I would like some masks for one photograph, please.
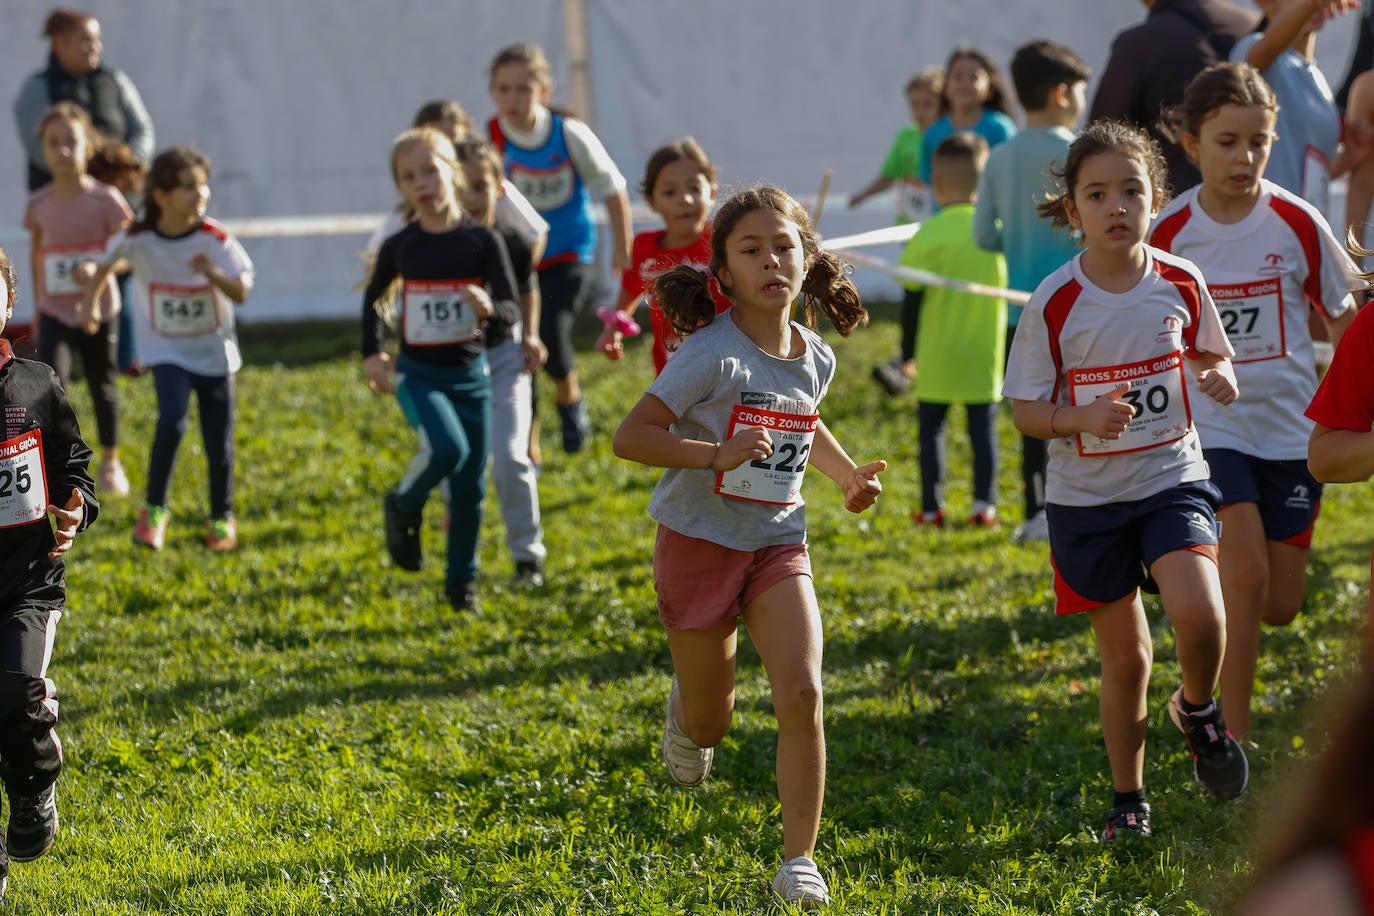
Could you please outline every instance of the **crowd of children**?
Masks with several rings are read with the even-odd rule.
[[[1203,176],[1171,202],[1162,151],[1139,126],[1099,120],[1075,135],[1091,71],[1073,51],[1049,40],[1026,43],[1009,62],[1023,128],[995,61],[964,45],[906,85],[912,120],[851,206],[898,185],[898,221],[919,223],[900,262],[941,282],[906,282],[899,357],[873,374],[891,394],[914,391],[921,497],[914,525],[946,528],[944,433],[950,406],[963,404],[974,464],[968,525],[998,528],[998,405],[1007,397],[1022,449],[1021,542],[1048,541],[1056,614],[1085,614],[1101,656],[1100,717],[1113,789],[1101,840],[1154,832],[1144,781],[1146,702],[1154,645],[1140,592],[1157,593],[1175,634],[1181,680],[1166,709],[1191,753],[1196,780],[1220,799],[1243,793],[1261,626],[1287,624],[1301,609],[1323,481],[1361,481],[1374,471],[1367,386],[1374,321],[1356,313],[1353,293],[1369,283],[1324,220],[1322,204],[1329,176],[1364,166],[1368,150],[1331,134],[1310,75],[1311,30],[1354,0],[1278,0],[1261,30],[1195,79],[1165,124]],[[780,900],[816,907],[830,901],[830,888],[814,858],[825,785],[821,616],[812,580],[800,483],[810,463],[836,483],[854,513],[875,505],[887,462],[855,463],[821,420],[819,407],[838,371],[834,354],[813,328],[822,316],[843,336],[868,322],[856,288],[799,203],[774,186],[737,191],[716,208],[718,169],[692,137],[668,141],[649,156],[640,191],[664,226],[632,236],[625,179],[593,131],[570,113],[550,107],[551,66],[538,46],[516,43],[496,54],[487,72],[495,114],[482,138],[457,102],[429,102],[391,146],[390,171],[400,202],[372,241],[362,306],[364,377],[375,394],[394,394],[418,441],[412,462],[381,500],[385,547],[398,568],[421,570],[423,509],[436,489],[447,502],[445,598],[457,611],[479,610],[478,539],[490,466],[518,583],[543,586],[545,554],[538,493],[537,372],[552,377],[564,451],[585,449],[594,429],[573,360],[572,322],[592,293],[596,199],[606,203],[621,291],[595,349],[619,361],[646,305],[655,379],[614,432],[615,455],[663,470],[647,510],[657,523],[652,575],[674,668],[659,751],[671,779],[700,786],[731,723],[739,622],[745,622],[768,677],[778,724],[777,779],[784,851],[771,888]],[[56,836],[56,705],[45,652],[63,605],[63,554],[99,511],[96,490],[125,496],[116,357],[118,312],[129,308],[159,407],[134,542],[158,551],[168,539],[170,479],[195,392],[209,470],[208,548],[234,550],[236,310],[253,288],[253,265],[235,237],[208,215],[210,160],[189,146],[167,148],[151,162],[137,218],[112,182],[131,182],[123,159],[78,106],[59,102],[37,126],[51,180],[28,204],[41,364],[18,359],[0,339],[1,469],[45,484],[0,502],[0,532],[27,566],[4,584],[9,718],[0,764],[11,810],[5,850],[14,861],[39,857]],[[97,477],[64,392],[78,353],[90,386],[101,453]],[[1319,390],[1308,312],[1315,311],[1339,349]],[[0,251],[4,328],[15,299],[14,271]],[[131,271],[131,301],[122,303],[113,275]],[[1295,154],[1281,139],[1318,137]]]

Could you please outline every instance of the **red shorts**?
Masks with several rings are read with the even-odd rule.
[[[812,575],[807,544],[799,543],[766,547],[752,552],[731,549],[706,540],[689,537],[659,524],[654,551],[654,576],[660,622],[668,629],[710,630],[739,617],[744,607],[773,586],[789,578]]]

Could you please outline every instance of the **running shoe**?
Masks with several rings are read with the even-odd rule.
[[[212,551],[223,552],[235,550],[238,545],[236,519],[232,515],[221,518],[207,520],[206,546]]]
[[[968,520],[969,525],[973,527],[986,528],[996,528],[1000,527],[1000,519],[995,507],[990,507],[971,514]]]
[[[556,405],[560,417],[563,449],[570,454],[577,453],[583,449],[592,436],[592,426],[585,399],[580,397],[576,402]]]
[[[99,466],[97,477],[97,487],[101,492],[113,494],[120,497],[126,497],[130,491],[129,481],[122,465],[118,460],[112,461],[102,461]]]
[[[891,396],[898,396],[906,392],[910,386],[910,381],[902,370],[902,359],[898,358],[891,362],[879,364],[872,369],[871,374],[873,379]]]
[[[165,507],[147,505],[140,511],[132,538],[135,543],[156,551],[163,548],[170,519],[170,511]]]
[[[6,850],[11,860],[22,862],[32,861],[43,855],[54,843],[58,826],[58,816],[55,798],[55,783],[50,783],[46,788],[33,795],[18,794],[6,788],[10,810],[6,840]]]
[[[712,764],[714,749],[700,747],[682,732],[675,719],[673,710],[678,694],[677,682],[674,678],[668,702],[664,731],[661,743],[661,754],[670,777],[679,785],[693,787],[700,785],[708,775]]]
[[[404,513],[395,505],[395,492],[390,492],[384,499],[384,521],[386,545],[391,558],[400,568],[410,571],[420,571],[423,567],[423,560],[420,537],[421,515]]]
[[[919,527],[927,526],[942,529],[945,527],[945,516],[943,510],[939,510],[934,512],[926,512],[918,511],[911,513],[910,517],[913,525]]]
[[[536,560],[528,560],[526,561],[517,561],[515,564],[514,585],[533,588],[543,587],[545,583],[545,576],[542,564]]]
[[[1044,509],[1029,517],[1018,531],[1015,537],[1016,542],[1023,544],[1034,542],[1049,541],[1049,536],[1047,516]]]
[[[480,613],[481,608],[478,599],[477,591],[474,582],[446,583],[446,595],[451,606],[454,610],[475,613]]]
[[[799,856],[785,862],[779,869],[772,882],[772,891],[778,901],[784,904],[797,904],[803,909],[815,909],[831,902],[827,884],[813,860],[805,856]]]
[[[1102,843],[1111,842],[1122,834],[1134,834],[1143,837],[1153,836],[1150,821],[1150,805],[1146,803],[1114,806],[1109,812],[1101,835]]]
[[[1244,791],[1248,783],[1248,762],[1243,749],[1230,733],[1225,724],[1219,703],[1213,699],[1209,708],[1200,713],[1189,713],[1182,708],[1183,691],[1181,686],[1171,697],[1168,704],[1169,716],[1186,739],[1193,757],[1195,778],[1210,792],[1223,799],[1235,798]]]

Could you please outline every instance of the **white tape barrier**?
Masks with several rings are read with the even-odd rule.
[[[852,235],[825,239],[823,247],[828,250],[838,251],[856,248],[907,242],[921,226],[919,222],[895,225]]]
[[[955,279],[902,265],[894,265],[880,258],[850,250],[837,251],[838,256],[856,266],[876,271],[899,280],[920,284],[924,286],[935,286],[980,295],[1005,299],[1008,303],[1025,304],[1031,298],[1031,294],[1024,291],[1002,288]],[[833,250],[831,243],[824,243],[825,250]]]

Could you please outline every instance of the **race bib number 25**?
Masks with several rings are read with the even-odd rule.
[[[0,528],[8,528],[31,523],[43,517],[48,503],[46,480],[43,459],[41,430],[34,430],[0,443]]]
[[[773,444],[773,454],[765,459],[749,461],[732,470],[718,474],[715,494],[749,501],[791,506],[800,501],[802,480],[816,430],[820,421],[819,415],[794,414],[737,405],[733,409],[727,440],[742,428],[760,427],[768,431]]]

